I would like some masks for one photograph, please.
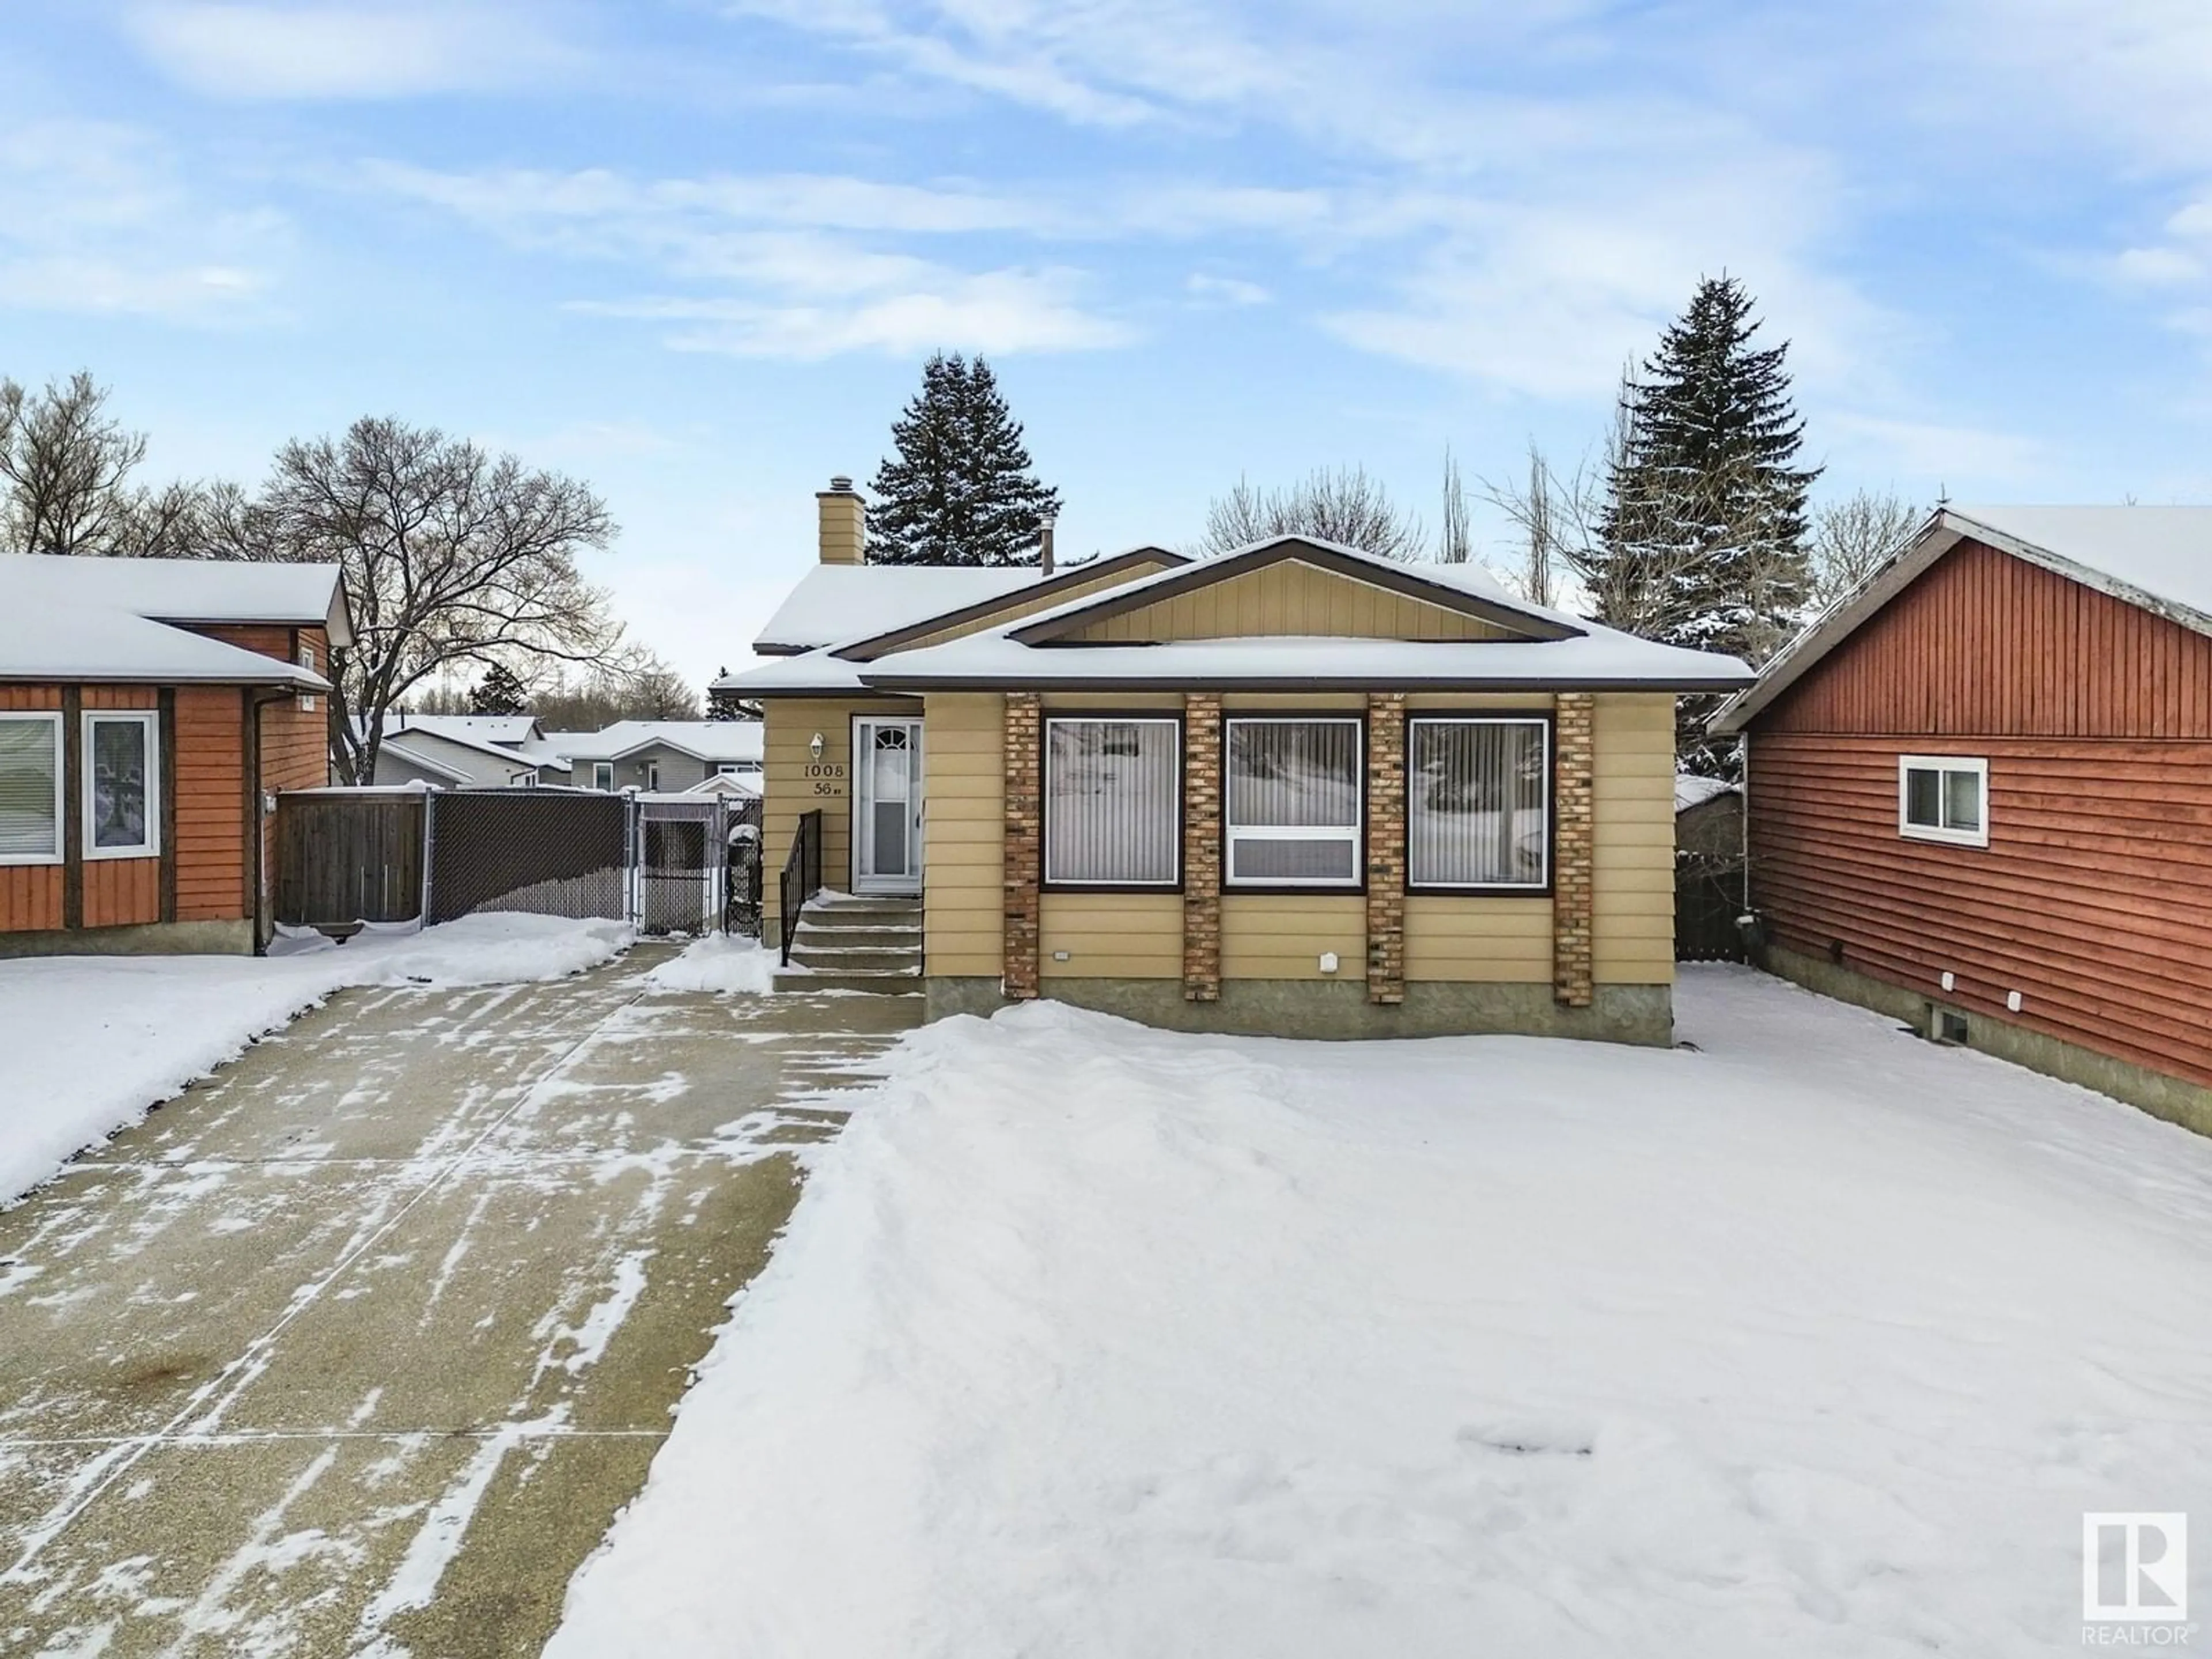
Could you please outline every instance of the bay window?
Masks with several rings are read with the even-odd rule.
[[[1408,721],[1408,881],[1417,890],[1542,892],[1549,885],[1552,842],[1550,724],[1539,719],[1489,716],[1414,717]]]
[[[61,718],[58,714],[0,714],[0,865],[59,863],[63,854]]]
[[[1047,717],[1043,786],[1043,879],[1048,887],[1175,889],[1180,883],[1182,723],[1165,717],[1101,718]]]
[[[1363,723],[1359,718],[1270,717],[1230,717],[1224,726],[1224,811],[1225,848],[1224,881],[1225,887],[1359,888],[1364,883]]]
[[[87,714],[83,717],[84,858],[90,859],[151,856],[158,853],[157,716],[150,712]]]

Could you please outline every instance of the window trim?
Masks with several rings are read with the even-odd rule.
[[[1188,763],[1188,725],[1182,709],[1067,709],[1044,710],[1039,737],[1039,810],[1038,860],[1040,891],[1048,893],[1179,894],[1183,891],[1187,866],[1187,774]],[[1163,724],[1175,726],[1174,877],[1170,882],[1116,882],[1054,879],[1049,871],[1049,836],[1051,726],[1062,722],[1081,723]]]
[[[1223,895],[1331,895],[1353,896],[1365,894],[1368,884],[1367,835],[1370,816],[1370,737],[1367,709],[1345,709],[1224,711],[1220,723],[1218,758],[1220,890]],[[1357,729],[1355,769],[1358,816],[1351,833],[1354,852],[1352,880],[1267,878],[1237,880],[1232,877],[1234,844],[1240,835],[1257,839],[1290,840],[1311,837],[1315,827],[1334,831],[1335,826],[1271,826],[1241,831],[1232,829],[1230,813],[1229,751],[1234,726],[1243,724],[1275,723],[1348,723]]]
[[[0,854],[0,866],[51,866],[63,864],[66,857],[66,794],[65,776],[66,757],[64,751],[64,714],[58,711],[36,710],[0,711],[0,721],[42,721],[48,726],[51,734],[54,781],[52,821],[54,834],[54,851],[51,854]]]
[[[647,793],[659,793],[660,787],[659,775],[660,764],[657,758],[645,763],[645,789]]]
[[[1408,896],[1480,897],[1548,898],[1555,896],[1557,859],[1557,781],[1556,712],[1549,709],[1434,709],[1407,712],[1405,746],[1404,860]],[[1540,884],[1479,884],[1417,883],[1413,879],[1413,728],[1419,724],[1530,724],[1542,727],[1544,750],[1544,872]]]
[[[1899,757],[1898,783],[1898,826],[1900,837],[1930,843],[1986,848],[1990,843],[1990,817],[1989,762],[1986,757],[1907,755]],[[1935,771],[1940,777],[1949,773],[1972,773],[1978,777],[1981,810],[1979,830],[1969,830],[1912,823],[1909,817],[1909,778],[1913,771]],[[1948,812],[1948,785],[1939,783],[1938,798],[1939,816]]]
[[[319,673],[316,649],[313,641],[299,637],[295,632],[294,645],[294,665],[311,673]],[[318,696],[313,690],[303,688],[296,698],[297,707],[302,712],[312,712],[318,707]]]
[[[596,791],[611,793],[614,790],[614,763],[610,761],[592,761],[591,764],[591,787]],[[605,782],[600,781],[604,775]]]
[[[161,828],[160,716],[155,710],[85,710],[81,716],[80,768],[81,857],[86,862],[108,860],[157,858],[161,855]],[[140,725],[145,732],[145,834],[142,842],[126,847],[100,847],[95,844],[94,729],[100,723],[130,723]]]

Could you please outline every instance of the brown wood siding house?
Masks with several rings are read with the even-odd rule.
[[[0,956],[142,951],[247,951],[267,939],[265,797],[278,791],[323,786],[329,781],[327,680],[333,646],[349,638],[337,573],[324,568],[11,556],[0,559],[0,602],[43,623],[25,641],[0,640]]]
[[[2212,508],[1954,509],[1940,513],[1868,586],[1792,648],[1717,723],[1747,738],[1748,902],[1761,921],[1766,964],[1793,978],[2212,1132],[2212,620],[2194,611],[2195,584],[2212,590]]]

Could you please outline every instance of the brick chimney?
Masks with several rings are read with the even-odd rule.
[[[865,537],[864,501],[848,476],[833,477],[829,489],[817,493],[819,560],[823,564],[858,565],[864,562]]]

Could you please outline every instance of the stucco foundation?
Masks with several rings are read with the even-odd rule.
[[[0,958],[86,955],[162,955],[211,954],[248,955],[252,951],[252,926],[246,919],[147,924],[107,927],[0,933]]]
[[[1042,995],[1152,1025],[1176,1030],[1339,1040],[1486,1034],[1547,1036],[1658,1046],[1672,1043],[1671,987],[1662,985],[1597,985],[1587,1007],[1559,1006],[1549,983],[1414,981],[1407,984],[1401,1005],[1370,1003],[1364,980],[1224,980],[1218,1001],[1188,1001],[1180,981],[1162,979],[1049,977],[1042,981]],[[1008,1005],[995,977],[932,976],[925,981],[927,1018],[965,1013],[987,1016]]]
[[[2212,1137],[2212,1089],[2104,1054],[1978,1011],[1965,1012],[1968,1046],[2023,1067],[2103,1093],[2198,1133]],[[1820,994],[1862,1006],[1896,1018],[1926,1034],[1930,1005],[1955,1008],[1942,998],[1887,982],[1817,957],[1771,945],[1760,955],[1765,969]]]

